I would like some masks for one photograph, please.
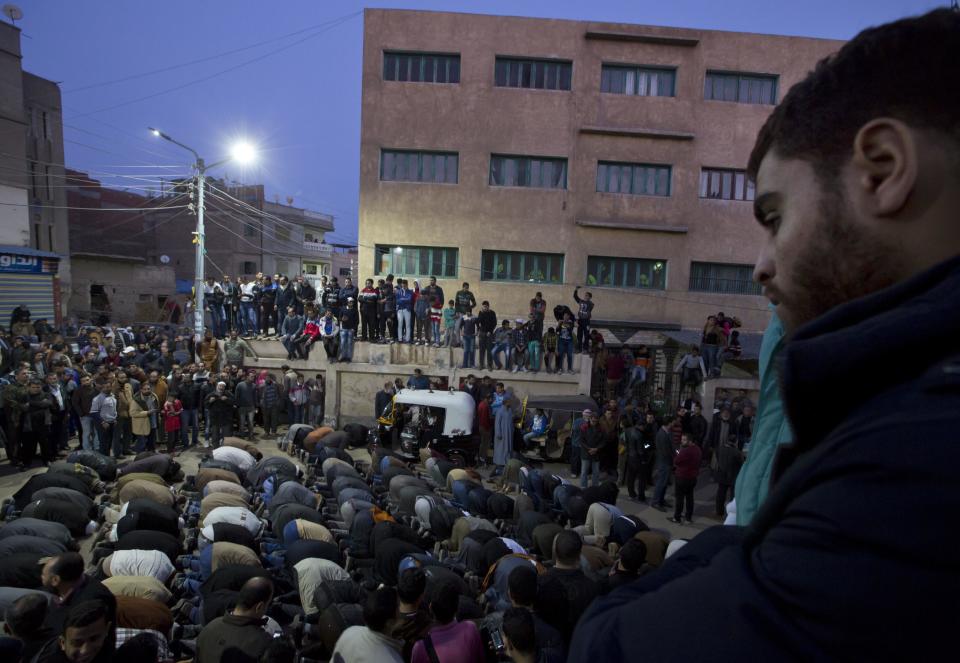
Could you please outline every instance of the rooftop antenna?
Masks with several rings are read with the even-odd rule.
[[[20,7],[13,4],[4,4],[2,7],[2,12],[10,21],[15,26],[17,21],[23,18],[23,12]]]

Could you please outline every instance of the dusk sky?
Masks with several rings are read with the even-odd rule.
[[[337,229],[328,242],[356,241],[359,177],[361,43],[363,3],[310,0],[170,0],[161,3],[136,0],[20,1],[24,69],[62,84],[67,166],[89,172],[109,183],[142,181],[108,177],[120,174],[151,179],[188,173],[189,155],[147,133],[146,126],[155,126],[197,149],[209,162],[223,157],[236,137],[246,137],[263,151],[258,165],[245,171],[228,165],[213,172],[249,183],[265,183],[268,199],[292,197],[294,204],[335,215]],[[668,1],[608,0],[599,4],[569,0],[407,1],[381,2],[371,6],[619,22],[848,39],[865,27],[949,4],[927,0],[808,0],[800,3],[777,0],[672,0]]]

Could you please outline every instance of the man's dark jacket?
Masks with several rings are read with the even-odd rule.
[[[900,284],[836,308],[798,330],[784,350],[783,396],[796,439],[781,449],[774,463],[770,494],[748,528],[716,527],[704,531],[655,572],[597,602],[582,618],[574,638],[570,660],[675,660],[678,650],[686,660],[733,660],[746,655],[755,660],[898,660],[932,658],[948,649],[960,623],[957,601],[960,584],[960,530],[948,526],[960,507],[956,473],[960,462],[960,356],[955,335],[960,326],[960,256]],[[903,357],[905,361],[882,361],[882,357]]]
[[[219,663],[227,660],[231,661],[256,663],[270,643],[272,638],[262,628],[263,620],[250,617],[243,617],[228,614],[216,619],[205,626],[197,640],[197,663]]]

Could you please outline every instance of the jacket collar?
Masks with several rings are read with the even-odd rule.
[[[956,337],[960,324],[960,260],[958,256],[891,287],[837,307],[798,330],[784,348],[783,389],[785,405],[795,434],[798,452],[811,447],[837,426],[849,413],[886,389],[918,377],[932,365],[956,352]]]

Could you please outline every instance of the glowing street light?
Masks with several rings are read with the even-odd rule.
[[[156,128],[148,127],[151,133],[188,151],[194,156],[195,181],[197,192],[197,225],[194,242],[196,246],[195,261],[195,295],[194,326],[196,351],[199,355],[200,344],[204,333],[204,310],[203,306],[205,247],[204,249],[205,233],[204,218],[205,206],[204,202],[205,174],[207,170],[233,160],[244,165],[255,160],[257,151],[248,143],[242,141],[235,144],[229,157],[208,165],[196,150],[178,141]]]

